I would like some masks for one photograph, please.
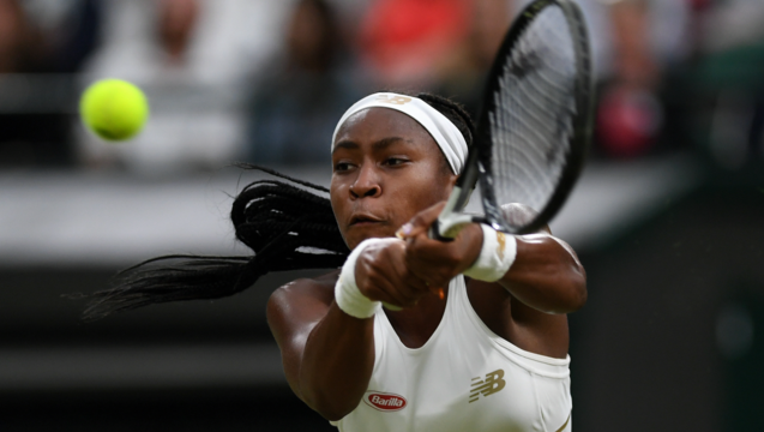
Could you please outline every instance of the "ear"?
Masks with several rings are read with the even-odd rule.
[[[453,188],[458,180],[459,178],[459,176],[455,174],[451,174],[450,177],[449,181],[449,185]]]
[[[448,186],[446,189],[447,192],[444,199],[448,199],[448,197],[451,193],[459,178],[459,176],[451,172],[450,168],[449,167],[447,176],[445,180],[445,184]]]

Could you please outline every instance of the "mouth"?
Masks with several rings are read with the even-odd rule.
[[[350,221],[349,226],[361,226],[375,224],[380,223],[383,221],[378,218],[371,215],[365,214],[356,214],[351,217]]]

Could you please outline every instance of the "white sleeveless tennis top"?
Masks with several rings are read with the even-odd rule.
[[[382,310],[374,316],[375,363],[367,391],[358,407],[338,422],[331,422],[344,432],[465,431],[488,432],[571,431],[570,358],[556,359],[524,351],[493,333],[476,314],[468,299],[464,278],[460,275],[450,282],[446,308],[440,324],[427,342],[421,348],[413,349],[404,346]]]

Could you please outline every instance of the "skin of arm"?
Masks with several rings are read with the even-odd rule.
[[[341,311],[334,301],[333,289],[338,271],[316,280],[299,280],[280,288],[273,293],[267,307],[268,322],[281,350],[285,373],[291,388],[304,402],[328,420],[339,420],[356,408],[367,388],[374,364],[373,319],[357,319]],[[453,242],[445,243],[427,238],[427,229],[437,217],[445,203],[441,203],[418,214],[400,231],[408,231],[403,241],[379,247],[370,247],[361,254],[356,264],[356,281],[362,293],[373,300],[380,300],[403,307],[413,307],[424,295],[430,295],[434,287],[445,287],[451,279],[472,265],[478,256],[482,243],[482,231],[477,224],[468,225]],[[505,276],[496,283],[525,305],[538,311],[550,314],[565,314],[579,309],[586,301],[585,273],[575,254],[567,244],[545,233],[517,237],[517,258]],[[529,210],[519,207],[511,210],[517,217],[528,217]]]
[[[547,229],[545,233],[517,236],[517,257],[507,273],[497,282],[515,298],[529,307],[545,313],[564,314],[576,311],[585,304],[587,297],[585,272],[575,253],[566,242],[551,236]],[[407,242],[406,264],[412,273],[428,282],[432,286],[444,287],[454,277],[463,272],[475,262],[482,246],[482,231],[477,224],[470,224],[463,229],[454,241],[445,243],[430,239],[427,235],[428,228],[437,218],[445,204],[441,203],[421,212],[399,231]],[[531,210],[519,205],[504,209],[513,217],[526,219],[532,216]]]
[[[373,320],[355,318],[341,311],[333,300],[333,287],[339,272],[318,280],[299,280],[275,290],[267,305],[267,317],[269,325],[282,353],[282,361],[287,380],[294,393],[309,406],[328,420],[339,420],[356,407],[367,388],[374,362]]]
[[[285,373],[291,388],[304,402],[328,420],[339,420],[356,408],[367,388],[374,364],[373,319],[360,319],[349,316],[338,308],[334,300],[333,290],[338,271],[316,280],[299,280],[280,288],[273,293],[267,307],[268,322],[281,350]],[[443,206],[443,202],[418,214],[400,231],[408,231],[403,241],[380,247],[370,247],[361,254],[356,265],[356,280],[361,292],[372,300],[382,300],[395,305],[406,307],[414,306],[424,295],[430,295],[434,287],[445,287],[451,279],[472,265],[478,256],[482,243],[482,231],[477,224],[467,225],[453,242],[445,243],[427,238],[427,229],[437,217]],[[529,308],[548,314],[565,314],[579,309],[586,302],[586,282],[585,273],[573,250],[565,243],[545,233],[517,237],[517,257],[507,274],[496,283]],[[509,210],[517,217],[529,217],[529,210],[519,207]]]
[[[282,353],[282,360],[289,385],[298,397],[328,420],[339,420],[352,411],[360,402],[368,386],[375,359],[373,331],[373,318],[359,319],[344,313],[334,301],[334,286],[339,272],[335,272],[317,280],[299,280],[280,288],[273,293],[267,307],[268,322]],[[430,293],[428,287],[407,271],[405,263],[405,243],[401,241],[383,246],[368,246],[356,261],[356,282],[362,293],[372,300],[383,300],[399,306],[412,306],[423,296]]]

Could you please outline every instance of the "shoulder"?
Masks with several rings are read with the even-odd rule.
[[[334,287],[339,276],[340,270],[335,270],[331,272],[314,278],[301,278],[288,283],[276,289],[271,295],[268,305],[269,309],[273,306],[285,306],[294,301],[305,301],[311,299],[317,302],[329,305],[334,300]]]
[[[334,299],[334,286],[341,270],[336,270],[314,278],[301,278],[279,287],[271,294],[267,306],[266,314],[268,322],[272,329],[276,330],[285,326],[290,327],[297,326],[314,321],[325,315]]]
[[[314,326],[326,316],[334,299],[334,285],[339,274],[339,270],[316,278],[298,279],[276,289],[271,295],[267,305],[266,314],[267,322],[276,341],[283,351],[298,352],[302,350],[301,345]]]

